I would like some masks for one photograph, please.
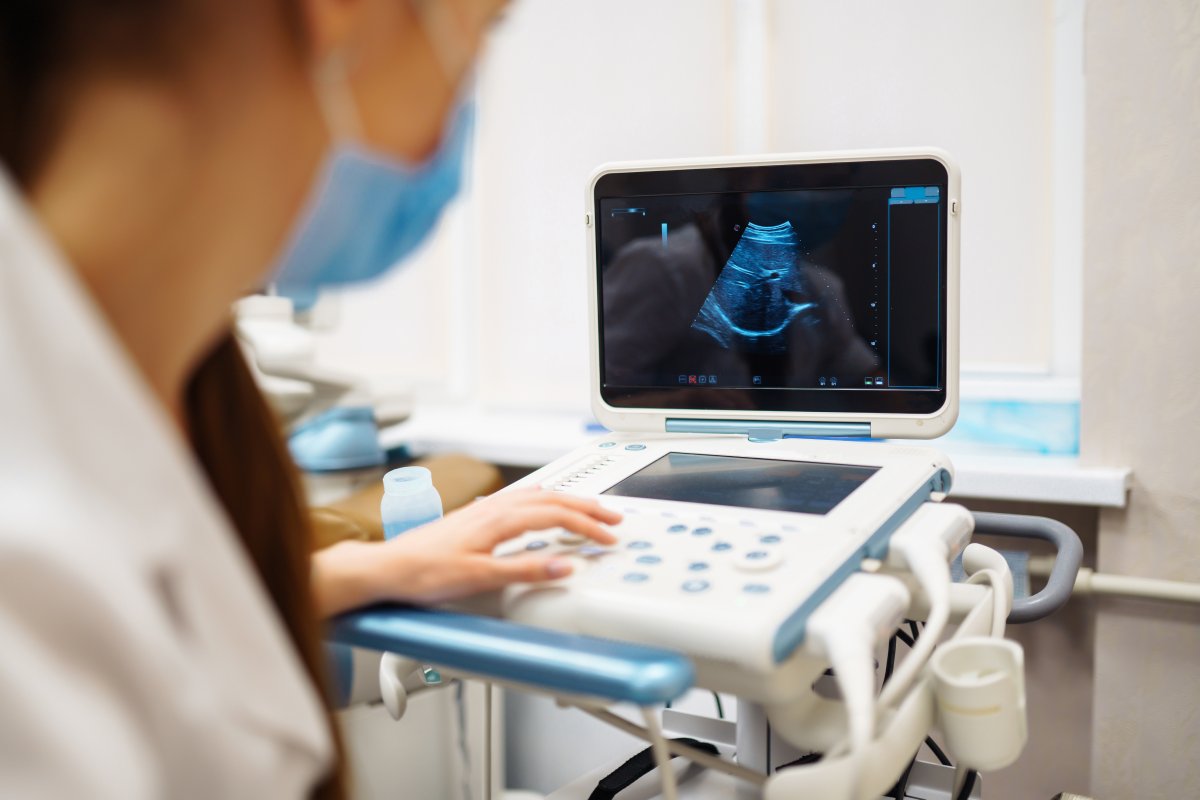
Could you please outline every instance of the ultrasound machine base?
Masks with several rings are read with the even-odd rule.
[[[599,547],[565,531],[531,532],[497,548],[500,555],[528,552],[558,553],[575,561],[575,573],[559,581],[511,587],[502,594],[501,611],[508,619],[562,630],[677,649],[693,656],[766,674],[788,659],[803,642],[807,617],[866,558],[879,558],[886,551],[888,538],[918,507],[950,489],[950,463],[933,449],[882,444],[787,439],[755,443],[738,436],[641,436],[612,434],[587,445],[528,476],[512,488],[532,487],[594,498],[625,516],[613,530],[619,541],[611,547]]]

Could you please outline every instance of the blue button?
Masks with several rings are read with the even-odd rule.
[[[776,535],[765,535],[760,538],[760,542],[764,544],[777,544],[782,541],[780,536]]]
[[[640,451],[646,449],[646,447],[644,444],[636,443],[625,445],[625,450],[630,451]]]
[[[609,548],[594,545],[582,546],[577,552],[580,556],[587,557],[591,557],[605,554],[609,552]]]
[[[548,544],[545,540],[533,540],[526,545],[526,550],[533,551],[547,548]]]
[[[693,535],[700,536],[706,536],[712,534],[713,530],[709,527],[698,527],[692,530]]]
[[[599,446],[601,448],[609,448],[614,447],[616,443],[611,441],[602,442]]]
[[[743,591],[750,594],[765,594],[770,592],[770,588],[767,584],[754,583],[747,584],[743,587]]]
[[[728,551],[732,549],[732,545],[727,542],[717,542],[711,548],[713,551],[720,552]]]
[[[649,549],[653,546],[650,542],[642,540],[636,540],[628,543],[627,547],[630,549],[639,550]]]
[[[637,563],[650,565],[661,563],[661,558],[656,555],[643,555],[636,559]]]
[[[692,562],[688,567],[690,571],[704,571],[709,569],[709,565],[705,562]]]
[[[746,554],[746,560],[761,560],[767,558],[769,555],[769,553],[765,551],[751,551]]]
[[[690,580],[684,582],[681,587],[683,591],[691,593],[697,593],[702,592],[708,589],[710,585],[706,580]]]
[[[687,531],[687,526],[682,524],[673,524],[666,529],[670,533],[681,533]]]
[[[639,572],[632,572],[624,574],[623,578],[626,582],[639,583],[647,581],[649,577],[647,574]]]

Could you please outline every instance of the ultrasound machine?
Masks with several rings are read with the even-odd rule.
[[[545,693],[649,742],[646,752],[598,768],[550,796],[555,800],[579,798],[771,798],[979,797],[977,772],[1011,765],[1026,739],[1021,647],[1003,638],[1005,623],[1042,617],[1066,600],[1079,561],[1078,538],[1048,520],[974,514],[944,500],[953,483],[953,465],[935,447],[894,441],[935,438],[951,429],[957,416],[960,177],[946,153],[925,149],[609,165],[597,170],[588,186],[584,219],[587,231],[592,411],[608,432],[514,484],[592,498],[623,513],[615,545],[602,547],[564,530],[533,531],[498,547],[497,557],[533,551],[570,557],[577,568],[564,580],[518,585],[449,609],[379,608],[341,618],[330,634],[337,641],[390,651],[381,679],[393,696],[426,688],[414,675],[430,663],[449,675]],[[995,551],[969,542],[974,528],[1053,540],[1060,554],[1049,586],[1033,598],[1014,599],[1008,564]],[[737,698],[737,722],[674,711],[669,704],[692,686]],[[914,756],[934,730],[956,761],[954,769],[920,762]],[[952,583],[948,564],[961,554],[966,581]],[[901,627],[910,649],[896,653],[896,631]]]

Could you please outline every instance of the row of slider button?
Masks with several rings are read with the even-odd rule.
[[[598,456],[557,480],[544,484],[543,488],[551,488],[555,491],[564,491],[589,478],[598,474],[606,468],[617,462],[618,458],[614,456]]]

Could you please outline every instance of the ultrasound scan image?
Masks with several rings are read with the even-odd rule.
[[[801,262],[799,240],[790,220],[774,226],[761,226],[750,221],[692,323],[691,327],[708,335],[724,348],[735,348],[747,353],[784,353],[788,346],[790,328],[797,325],[819,325],[815,292]]]

